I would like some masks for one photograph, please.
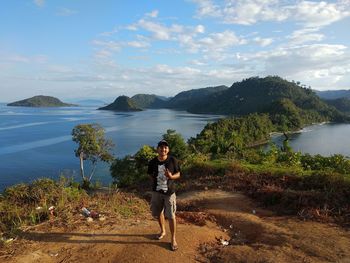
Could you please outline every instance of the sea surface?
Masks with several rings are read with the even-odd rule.
[[[192,114],[182,111],[176,111],[164,109],[125,113],[96,110],[96,107],[35,108],[23,107],[9,107],[4,104],[0,104],[0,192],[6,187],[21,182],[28,182],[41,177],[58,178],[63,175],[80,180],[79,169],[79,161],[74,154],[74,150],[78,145],[72,141],[71,132],[75,125],[86,123],[97,123],[104,127],[106,132],[106,138],[112,139],[115,145],[112,153],[117,157],[122,157],[129,154],[135,154],[145,143],[154,147],[168,129],[172,129],[181,134],[186,140],[200,132],[208,122],[214,122],[223,116],[215,115],[204,115]],[[100,163],[97,167],[94,179],[106,184],[112,181],[108,165]]]
[[[146,144],[155,146],[167,129],[173,129],[182,134],[185,140],[196,136],[208,122],[213,122],[224,116],[191,114],[183,111],[175,111],[166,109],[148,110],[139,112],[123,113],[96,110],[96,107],[39,108],[17,107],[9,107],[4,104],[0,104],[0,192],[6,187],[21,182],[29,182],[37,178],[46,177],[55,179],[62,175],[80,180],[79,169],[79,161],[73,153],[77,145],[72,141],[71,132],[74,126],[85,123],[97,123],[106,129],[106,137],[113,140],[115,145],[113,152],[116,157],[122,157],[128,154],[134,154],[142,146]],[[298,133],[291,135],[290,144],[294,150],[314,154],[331,155],[337,153],[350,156],[350,124],[325,124],[323,125],[315,125],[307,127]],[[104,184],[112,182],[108,165],[101,163],[98,167],[94,179]],[[284,136],[276,136],[271,139],[280,145],[283,140]]]

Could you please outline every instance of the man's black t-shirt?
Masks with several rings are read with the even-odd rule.
[[[153,185],[152,190],[155,191],[170,195],[175,192],[175,187],[174,180],[169,179],[165,176],[164,171],[165,173],[165,169],[167,169],[173,174],[180,172],[180,168],[178,162],[176,158],[172,156],[168,156],[168,158],[167,159],[163,161],[159,161],[157,157],[153,158],[149,163],[148,168],[148,174],[150,174],[153,178]]]

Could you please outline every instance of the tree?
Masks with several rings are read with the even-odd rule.
[[[168,129],[166,133],[162,135],[163,139],[167,141],[169,145],[170,151],[172,155],[181,160],[185,160],[189,153],[188,147],[180,133],[176,133],[176,131],[171,129]]]
[[[136,160],[136,165],[137,169],[141,170],[145,170],[150,160],[157,156],[155,149],[148,145],[143,145],[134,156],[135,162]]]
[[[155,149],[148,145],[143,145],[134,156],[125,156],[124,158],[118,159],[118,158],[114,160],[110,168],[111,174],[118,186],[123,187],[136,186],[142,183],[149,181],[149,177],[147,173],[148,162],[157,155]]]
[[[98,161],[111,162],[114,158],[112,154],[110,153],[111,149],[114,145],[111,140],[105,139],[105,132],[103,128],[98,124],[94,123],[95,124],[81,124],[74,127],[72,131],[72,140],[77,143],[78,143],[78,147],[75,151],[75,155],[79,158],[80,162],[80,170],[83,181],[83,186],[89,186],[92,177],[95,171],[96,167]],[[84,160],[89,160],[92,165],[91,171],[89,176],[86,176],[84,170]]]

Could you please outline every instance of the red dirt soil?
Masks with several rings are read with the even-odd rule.
[[[350,232],[335,225],[301,221],[294,217],[278,216],[272,212],[258,207],[256,203],[240,193],[225,192],[220,190],[207,190],[209,191],[188,192],[178,197],[178,207],[186,211],[178,212],[178,226],[177,237],[179,248],[176,252],[170,251],[170,232],[167,225],[167,235],[161,240],[156,240],[155,236],[159,231],[157,222],[148,216],[126,220],[109,218],[105,221],[83,222],[73,231],[44,224],[27,231],[10,245],[12,249],[6,249],[7,253],[0,253],[0,262],[46,263],[55,262],[176,262],[182,263],[187,262],[350,262]]]

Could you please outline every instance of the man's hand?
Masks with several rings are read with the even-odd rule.
[[[170,179],[172,179],[172,173],[168,170],[170,169],[166,169],[165,172],[165,176]]]
[[[169,179],[174,180],[179,178],[180,176],[180,172],[173,174],[167,169],[165,171],[165,176]]]

